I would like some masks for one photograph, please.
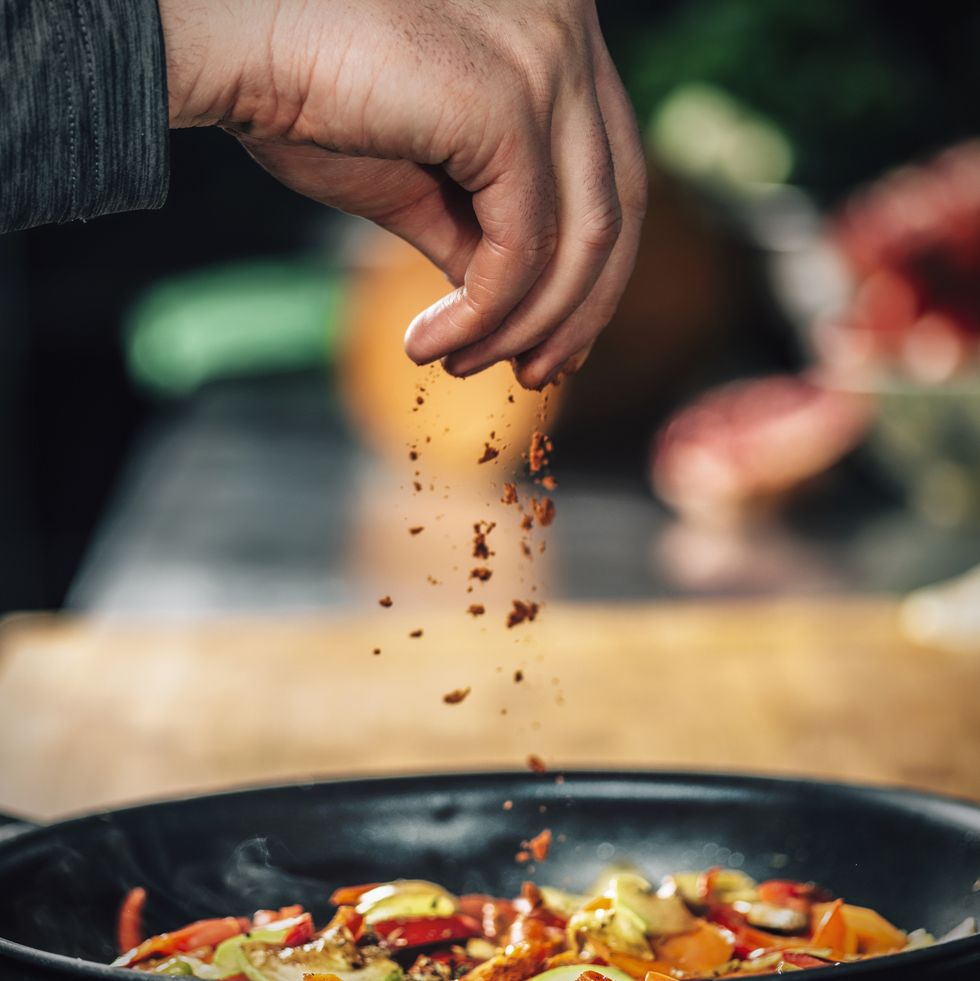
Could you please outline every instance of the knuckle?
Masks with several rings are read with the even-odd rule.
[[[622,211],[617,202],[615,207],[611,206],[585,220],[580,230],[579,237],[584,247],[591,252],[602,253],[610,252],[618,239],[623,227],[623,218]]]

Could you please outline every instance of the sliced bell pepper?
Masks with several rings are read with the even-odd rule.
[[[137,887],[131,890],[125,898],[119,912],[117,924],[117,936],[118,950],[121,955],[139,946],[143,940],[142,914],[147,895],[145,889]]]
[[[302,905],[297,904],[281,907],[278,911],[264,909],[258,910],[253,914],[252,921],[252,926],[256,928],[261,928],[277,921],[295,918],[305,913]]]
[[[446,943],[470,938],[481,935],[481,923],[474,917],[464,914],[457,914],[447,917],[400,918],[380,921],[372,925],[371,929],[378,935],[381,946],[397,949],[421,947],[439,943]]]
[[[812,908],[812,936],[808,946],[829,948],[835,956],[846,956],[857,952],[857,938],[854,930],[849,927],[842,910],[844,900],[838,899],[831,903],[815,904]]]
[[[834,961],[816,957],[806,953],[791,951],[784,951],[781,956],[783,961],[795,967],[808,968],[826,967],[835,963]]]
[[[666,938],[654,945],[658,960],[664,961],[671,966],[692,974],[710,973],[731,960],[736,944],[730,932],[711,923],[701,922],[693,931]]]
[[[844,903],[841,907],[841,913],[847,926],[852,930],[856,938],[857,952],[861,954],[885,954],[902,950],[908,943],[907,935],[874,910]]]
[[[355,906],[359,901],[361,896],[373,889],[377,888],[384,883],[369,883],[365,884],[338,888],[330,895],[330,902],[336,906]]]
[[[144,941],[113,963],[114,967],[128,967],[154,957],[163,957],[216,945],[232,937],[246,932],[251,927],[250,920],[231,917],[200,920],[175,931],[154,936]]]

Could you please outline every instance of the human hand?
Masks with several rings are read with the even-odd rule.
[[[525,387],[542,387],[563,371],[576,371],[617,306],[635,259],[646,198],[645,160],[630,105],[602,39],[593,0],[341,0],[159,0],[167,48],[171,122],[174,127],[218,124],[233,132],[257,161],[287,186],[318,201],[370,219],[410,242],[441,268],[457,289],[413,319],[404,339],[408,355],[420,365],[441,359],[448,372],[462,377],[509,358]]]

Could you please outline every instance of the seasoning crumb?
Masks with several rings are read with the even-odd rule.
[[[502,806],[503,810],[508,811],[512,810],[513,806],[513,801],[509,799],[504,801]]]
[[[425,401],[423,397],[421,396],[417,396],[416,398],[416,402],[419,406],[423,405]]]
[[[531,856],[530,852],[526,850],[520,850],[515,855],[515,861],[521,864],[527,863],[530,860]]]
[[[372,650],[372,654],[376,656],[381,654],[381,649],[379,648],[375,648]]]
[[[550,491],[554,491],[557,487],[557,480],[550,474],[541,478],[540,483],[544,488]]]
[[[382,597],[378,600],[379,605],[385,608],[389,608],[393,605],[393,601],[391,596],[387,595]]]
[[[518,502],[518,496],[516,484],[511,482],[507,482],[503,484],[503,491],[501,499],[501,503],[506,504],[513,504]]]
[[[468,687],[453,690],[443,695],[443,701],[447,704],[460,704],[469,694],[472,688]]]
[[[478,580],[482,582],[488,581],[492,575],[492,571],[485,567],[477,567],[470,570],[469,578]]]
[[[553,452],[553,444],[547,435],[535,429],[532,435],[530,446],[528,452],[528,464],[530,472],[534,474],[548,467],[550,453]]]
[[[528,558],[532,558],[533,554],[531,548],[529,544],[526,540],[522,540],[520,544],[523,554]]]
[[[474,531],[473,548],[473,557],[481,559],[487,559],[496,554],[490,550],[486,540],[487,537],[496,526],[496,522],[484,521],[479,521],[473,524]]]
[[[555,778],[555,785],[563,785],[565,782],[565,778],[564,774],[558,774]]]
[[[499,450],[491,446],[489,442],[485,442],[485,448],[483,453],[476,463],[482,464],[491,461],[499,456]]]
[[[526,764],[529,769],[534,772],[540,774],[547,772],[547,767],[541,757],[535,754],[529,754],[526,760]]]
[[[410,461],[415,461],[419,459],[419,454],[417,450],[413,449],[408,454]]]
[[[534,602],[527,602],[519,600],[512,600],[512,609],[508,615],[506,624],[509,629],[526,621],[534,621],[539,611],[539,605]]]
[[[413,483],[414,490],[417,492],[421,492],[423,488],[421,483],[417,479]]]
[[[541,527],[548,527],[554,520],[556,512],[554,503],[551,498],[543,497],[539,499],[535,497],[531,499],[531,504],[535,519]]]
[[[410,535],[415,536],[419,534],[424,530],[424,526],[415,526],[408,529]]]
[[[524,679],[524,675],[522,670],[518,669],[514,671],[513,680],[516,683],[521,683]]]
[[[532,855],[536,862],[544,862],[548,857],[552,841],[552,833],[550,829],[546,828],[528,841],[522,842],[522,849],[524,849]]]
[[[483,604],[474,603],[468,607],[467,611],[471,616],[476,617],[482,616],[485,612],[485,608]]]
[[[410,632],[409,635],[410,638],[419,638],[423,636],[423,630],[420,628]]]

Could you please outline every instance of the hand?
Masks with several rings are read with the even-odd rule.
[[[286,185],[318,201],[370,219],[413,244],[441,268],[457,289],[415,318],[404,337],[408,355],[420,365],[440,359],[450,373],[464,376],[511,358],[520,383],[538,389],[564,371],[576,371],[618,304],[635,259],[646,196],[646,166],[630,104],[605,47],[592,0],[193,0],[159,0],[167,51],[172,126],[221,125],[235,133],[256,160]]]

